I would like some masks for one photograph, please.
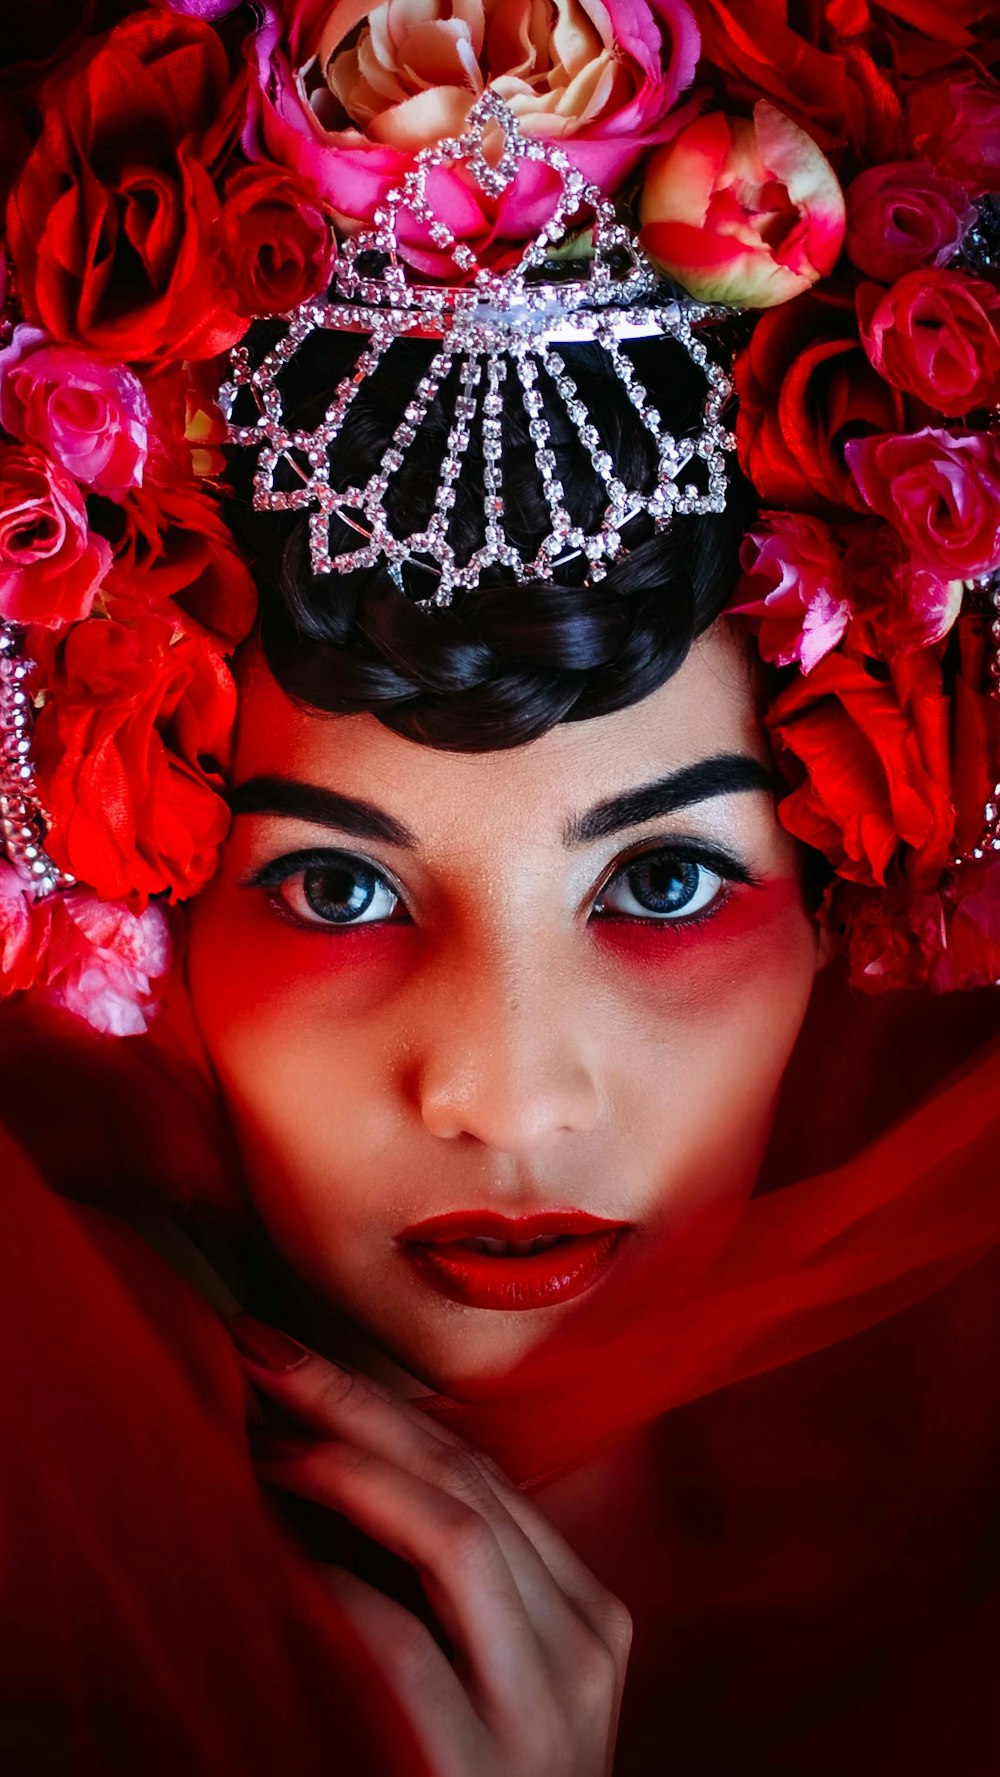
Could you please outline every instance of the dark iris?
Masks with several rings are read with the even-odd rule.
[[[694,899],[699,887],[701,866],[690,860],[654,858],[638,861],[627,870],[626,879],[630,890],[636,901],[650,912],[667,913],[680,911]]]
[[[303,894],[311,909],[323,919],[335,923],[345,923],[357,918],[371,907],[380,879],[377,874],[360,863],[343,862],[308,867],[303,874]]]

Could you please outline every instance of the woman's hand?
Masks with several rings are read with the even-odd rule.
[[[631,1635],[631,1621],[623,1605],[603,1588],[566,1543],[490,1459],[392,1393],[241,1315],[232,1326],[252,1383],[305,1429],[303,1435],[277,1433],[257,1467],[266,1482],[341,1512],[361,1530],[412,1565],[454,1653],[450,1661],[424,1623],[394,1600],[343,1568],[326,1568],[337,1598],[407,1710],[435,1777],[609,1777]]]

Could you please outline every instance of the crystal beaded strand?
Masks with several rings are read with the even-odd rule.
[[[1000,704],[1000,570],[967,584],[969,591],[985,600],[987,630],[990,644],[987,659],[988,688],[991,701]],[[1000,853],[1000,783],[994,783],[992,793],[983,811],[983,829],[974,846],[968,851],[952,860],[953,866],[959,867],[964,864],[981,861],[988,853]]]
[[[57,868],[43,846],[48,823],[38,796],[31,753],[32,711],[28,685],[33,662],[23,654],[20,633],[14,626],[0,622],[0,830],[5,854],[18,875],[34,888],[36,898],[73,884],[74,878]]]

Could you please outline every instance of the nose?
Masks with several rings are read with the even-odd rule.
[[[523,959],[518,965],[481,955],[443,973],[421,1010],[421,1031],[414,1085],[423,1123],[430,1133],[447,1141],[466,1136],[494,1151],[523,1157],[564,1135],[587,1133],[601,1114],[594,1025],[569,972]]]

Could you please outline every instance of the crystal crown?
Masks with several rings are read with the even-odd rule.
[[[573,558],[586,557],[586,580],[599,580],[628,547],[622,533],[640,516],[663,529],[676,513],[720,512],[727,494],[726,453],[734,447],[723,417],[731,392],[730,377],[697,331],[724,313],[675,294],[661,283],[611,205],[557,145],[521,136],[505,101],[487,92],[472,109],[466,134],[421,151],[400,188],[389,193],[370,227],[342,244],[328,292],[280,318],[284,330],[255,364],[249,346],[236,347],[220,399],[231,443],[258,449],[253,498],[256,509],[310,511],[310,551],[315,574],[350,573],[384,562],[402,588],[404,564],[428,571],[433,591],[414,602],[424,607],[449,605],[459,589],[474,589],[488,569],[507,568],[518,582],[544,578]],[[438,168],[456,169],[490,200],[505,194],[524,163],[542,164],[557,174],[558,196],[548,221],[510,270],[491,269],[433,213],[428,178]],[[329,456],[362,386],[374,376],[395,341],[430,338],[438,347],[397,421],[384,457],[362,485],[335,484]],[[598,347],[652,442],[656,467],[651,486],[626,486],[561,349],[585,343]],[[298,428],[284,417],[282,373],[316,330],[356,333],[365,340],[314,430]],[[532,442],[550,528],[532,553],[516,545],[508,531],[504,489],[504,384],[514,378]],[[623,342],[657,338],[677,341],[704,376],[705,393],[698,431],[678,438],[670,431],[636,371]],[[412,452],[428,454],[422,427],[446,377],[456,392],[445,447],[419,530],[394,523],[393,481]],[[584,530],[570,517],[546,414],[559,401],[602,489],[603,511],[596,528]],[[461,560],[449,531],[456,484],[477,427],[481,442],[484,513],[481,543]],[[401,250],[402,225],[418,229],[458,274],[451,284],[416,280]],[[330,536],[334,518],[359,537],[356,547],[335,549]],[[584,238],[582,258],[571,251]]]

